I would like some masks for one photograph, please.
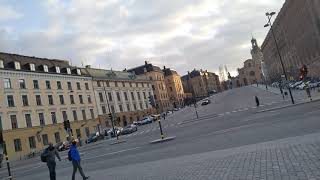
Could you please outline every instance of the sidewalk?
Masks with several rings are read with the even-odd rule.
[[[219,180],[236,180],[240,179],[244,180],[263,179],[284,179],[297,180],[299,179],[314,180],[320,179],[320,133],[316,133],[303,136],[294,137],[278,140],[239,147],[223,150],[209,152],[180,157],[149,162],[102,170],[88,172],[94,179],[98,179],[119,180],[193,180],[197,179],[206,180],[212,179]]]

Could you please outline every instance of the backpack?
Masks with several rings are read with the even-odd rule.
[[[69,150],[68,153],[68,160],[71,161],[72,161],[71,152],[71,150]]]
[[[47,162],[48,152],[48,150],[46,149],[41,153],[40,157],[42,162]]]

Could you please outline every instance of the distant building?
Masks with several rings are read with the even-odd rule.
[[[184,97],[185,99],[183,87],[180,75],[175,71],[169,68],[166,68],[164,65],[163,72],[164,72],[165,82],[171,105],[172,105],[173,108],[175,108],[183,106],[184,102]]]
[[[164,72],[158,67],[151,64],[146,61],[145,60],[145,64],[141,66],[137,67],[127,70],[128,72],[132,72],[137,75],[141,75],[143,74],[147,76],[151,82],[155,101],[158,108],[157,109],[162,112],[167,110],[171,108],[171,104],[169,100],[169,96],[167,92],[166,84],[165,83]]]
[[[115,126],[126,126],[134,121],[138,121],[142,119],[145,115],[151,115],[154,111],[149,102],[149,96],[153,96],[153,91],[151,85],[151,81],[144,75],[136,75],[132,73],[124,71],[117,71],[91,68],[87,66],[81,69],[83,75],[84,74],[93,77],[93,89],[95,94],[97,105],[98,112],[100,119],[106,127],[111,127],[111,118],[110,120],[107,114],[114,112],[116,116],[115,119]]]
[[[285,68],[290,79],[298,79],[300,73],[299,69],[305,64],[308,68],[310,77],[319,78],[320,76],[320,18],[320,0],[286,0],[281,10],[278,14],[273,24],[274,32],[284,64]],[[261,46],[264,57],[264,61],[270,81],[280,80],[283,73],[272,33],[270,30]]]
[[[221,90],[220,85],[219,78],[215,73],[207,72],[209,71],[198,70],[194,69],[194,70],[190,72],[189,71],[187,75],[181,77],[182,82],[185,93],[192,93],[194,98],[199,98],[208,96],[210,93],[214,93],[219,91]]]

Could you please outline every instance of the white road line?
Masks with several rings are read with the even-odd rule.
[[[225,114],[231,114],[231,112],[225,112]]]
[[[92,156],[87,158],[83,158],[83,160],[87,160],[101,157],[111,155],[118,154],[124,152],[134,150],[142,148],[140,147],[134,147],[136,148],[132,148],[118,151],[104,154],[95,156]]]
[[[224,113],[220,113],[222,114],[217,114],[220,116],[224,116]]]
[[[139,134],[139,135],[144,133],[144,131],[141,131]]]
[[[249,108],[245,108],[242,110],[246,111],[250,109]]]
[[[235,110],[233,111],[231,112],[234,113],[239,112]]]
[[[258,107],[255,106],[250,108],[255,109]]]

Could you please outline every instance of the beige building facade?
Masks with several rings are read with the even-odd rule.
[[[63,126],[63,121],[70,120],[73,137],[79,137],[84,140],[92,133],[99,131],[101,129],[93,89],[92,78],[81,74],[80,68],[70,66],[67,61],[59,60],[54,60],[4,53],[0,53],[0,88],[0,122],[2,129],[3,138],[5,145],[5,151],[10,159],[20,159],[24,158],[29,154],[38,152],[48,145],[49,142],[55,144],[66,140],[68,136]]]
[[[145,60],[145,64],[141,66],[130,69],[127,71],[133,73],[136,75],[144,75],[150,79],[154,97],[154,98],[156,105],[156,107],[159,112],[163,112],[169,110],[171,107],[171,105],[167,91],[167,88],[165,83],[164,72],[158,67],[151,64],[146,61]]]
[[[181,77],[177,72],[169,68],[164,67],[163,69],[165,82],[167,90],[168,95],[170,100],[171,105],[171,109],[172,108],[182,107],[184,104],[184,98],[185,98]]]
[[[145,75],[136,75],[132,73],[124,71],[118,71],[98,69],[90,68],[88,65],[86,68],[81,69],[82,73],[92,77],[93,79],[93,87],[97,104],[98,113],[104,127],[110,127],[112,123],[110,118],[108,116],[109,112],[114,112],[116,116],[115,119],[115,126],[126,126],[136,121],[140,120],[145,116],[153,114],[155,111],[149,102],[149,96],[154,96],[153,92],[151,82]]]

